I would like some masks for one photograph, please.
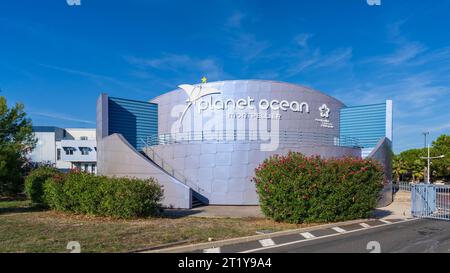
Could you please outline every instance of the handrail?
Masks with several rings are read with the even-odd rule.
[[[216,142],[239,141],[268,141],[270,136],[270,132],[262,133],[258,131],[244,130],[231,130],[227,131],[219,131],[215,132],[205,131],[168,134],[155,135],[147,137],[145,146],[164,145],[178,143],[205,142],[212,141]],[[294,143],[304,145],[322,145],[346,147],[363,148],[359,143],[358,139],[352,137],[318,133],[297,131],[290,131],[284,130],[279,132],[279,141],[283,143]]]
[[[177,171],[160,156],[142,139],[140,140],[145,144],[143,150],[144,153],[157,165],[170,175],[182,183],[191,188],[192,188],[199,193],[204,192],[204,190],[197,185],[189,181],[184,175]]]

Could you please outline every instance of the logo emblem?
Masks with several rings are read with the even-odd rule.
[[[180,121],[181,122],[183,121],[186,114],[190,107],[196,103],[197,101],[206,96],[212,95],[215,94],[221,94],[221,93],[218,89],[201,85],[196,86],[187,84],[182,84],[184,85],[179,85],[178,87],[185,91],[188,96],[188,97],[187,101],[186,99],[187,105],[181,116]],[[202,83],[206,83],[206,79],[204,76],[202,79]]]
[[[330,110],[327,106],[328,105],[324,104],[320,107],[319,106],[320,116],[322,118],[329,118]]]

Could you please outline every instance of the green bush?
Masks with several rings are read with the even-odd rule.
[[[52,177],[60,173],[57,169],[50,167],[42,167],[34,170],[30,172],[30,174],[26,177],[25,182],[25,192],[32,203],[46,206],[47,205],[44,200],[43,196],[44,192],[43,187],[44,183],[47,179]]]
[[[76,172],[61,176],[57,176],[46,181],[44,189],[46,201],[52,209],[81,214],[116,217],[121,218],[131,218],[154,215],[158,213],[163,193],[161,186],[152,179],[145,180],[124,178],[110,178],[103,176],[97,176],[85,173]]]
[[[376,206],[379,199],[384,180],[382,165],[375,161],[352,158],[336,159],[322,159],[318,157],[306,157],[299,153],[290,152],[287,156],[274,156],[267,159],[256,169],[256,174],[253,180],[255,182],[262,210],[265,215],[277,221],[283,221],[292,223],[313,222],[330,222],[348,220],[368,217]]]

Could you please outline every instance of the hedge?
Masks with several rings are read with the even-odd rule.
[[[48,179],[44,185],[44,199],[50,207],[55,210],[74,213],[101,216],[107,216],[121,218],[134,218],[154,215],[158,213],[163,195],[163,191],[161,187],[155,180],[150,178],[145,180],[129,178],[111,178],[78,172],[73,172],[66,175],[60,174]]]
[[[47,205],[43,197],[43,187],[44,183],[47,179],[61,173],[56,168],[48,167],[42,167],[34,170],[30,172],[30,174],[26,177],[25,182],[25,192],[30,200],[31,200],[33,204],[39,204],[37,205],[47,206]]]
[[[285,156],[273,156],[265,160],[256,170],[254,179],[262,211],[266,216],[275,220],[293,223],[316,222],[332,222],[369,217],[377,204],[384,181],[382,165],[375,161],[352,158],[334,159],[322,159],[318,157],[306,157],[299,153],[291,152]]]

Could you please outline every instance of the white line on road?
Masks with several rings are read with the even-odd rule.
[[[413,221],[418,220],[418,218],[412,218],[414,219],[409,219],[402,222],[398,222],[384,225],[372,226],[367,225],[369,224],[364,223],[360,223],[360,225],[365,227],[365,229],[359,229],[348,231],[344,234],[349,234],[369,229],[375,229],[386,226],[398,224]],[[276,245],[274,246],[263,248],[253,249],[245,251],[239,252],[242,253],[250,253],[262,250],[265,250],[275,248],[279,248],[285,246],[301,243],[305,242],[304,238],[303,240],[299,240],[285,243]],[[337,234],[332,234],[319,237],[315,237],[308,240],[317,240],[332,237],[344,235],[343,233],[335,233]],[[302,235],[309,232],[306,232],[301,234]]]
[[[312,239],[317,237],[312,234],[308,232],[304,232],[304,233],[299,234],[304,237],[306,239]]]
[[[259,242],[263,247],[274,246],[275,244],[275,242],[271,239],[270,238],[268,239],[259,240]]]
[[[344,233],[347,231],[345,229],[338,227],[333,227],[332,229],[337,232],[340,233]]]
[[[389,220],[379,219],[379,221],[380,221],[387,224],[391,224],[393,222],[387,221]]]
[[[360,227],[361,226],[365,228],[370,228],[371,226],[365,223],[360,223]]]
[[[216,247],[218,248],[213,248],[205,249],[204,248],[203,253],[221,253],[220,248],[221,247]]]

